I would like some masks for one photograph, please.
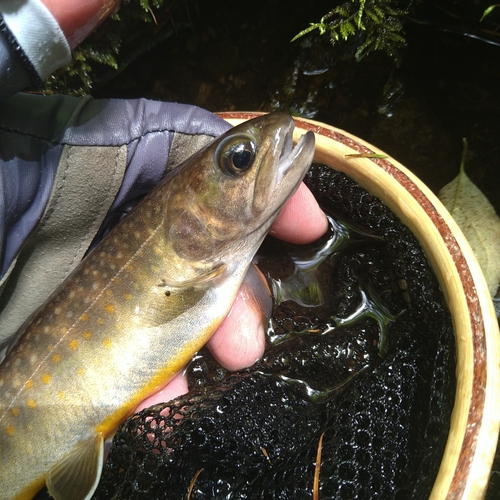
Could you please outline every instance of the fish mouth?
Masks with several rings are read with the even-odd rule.
[[[295,125],[293,120],[289,115],[282,113],[276,113],[269,115],[265,115],[271,123],[267,133],[273,136],[274,154],[274,161],[261,171],[258,175],[257,184],[262,188],[254,193],[253,210],[260,220],[258,224],[261,228],[265,226],[269,227],[279,214],[287,200],[295,193],[310,167],[314,156],[315,148],[314,132],[308,131],[300,137],[294,147],[293,136]]]
[[[313,160],[315,148],[315,140],[313,132],[308,131],[299,138],[294,147],[293,142],[293,133],[295,126],[293,119],[290,118],[289,126],[282,128],[282,149],[279,158],[277,168],[281,182],[287,177],[292,177],[296,179],[289,179],[290,185],[295,180],[296,184],[294,191],[298,186],[305,176]]]

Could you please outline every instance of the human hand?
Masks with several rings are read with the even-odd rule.
[[[272,306],[269,290],[261,277],[251,268],[241,287],[229,314],[208,342],[207,345],[215,359],[228,370],[235,371],[250,366],[262,356],[265,348],[265,333]],[[288,201],[272,226],[269,234],[288,242],[298,244],[307,244],[319,238],[326,232],[328,225],[327,220],[311,192],[303,182],[295,193]],[[179,373],[174,379],[163,388],[142,402],[135,411],[139,411],[152,405],[168,401],[189,391],[187,380],[183,373]]]

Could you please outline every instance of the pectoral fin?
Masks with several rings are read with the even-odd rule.
[[[223,277],[226,270],[226,264],[218,264],[218,265],[209,270],[199,274],[199,275],[192,279],[180,280],[174,281],[170,281],[164,278],[163,281],[162,286],[168,286],[174,288],[184,288],[209,285],[215,283]]]
[[[46,479],[46,485],[49,492],[56,500],[85,500],[90,499],[96,488],[100,478],[102,470],[104,455],[104,441],[102,436],[97,436],[76,446],[72,451],[51,467]]]

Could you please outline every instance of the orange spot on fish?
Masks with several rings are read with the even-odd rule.
[[[104,324],[105,320],[104,322],[104,318],[98,318],[97,321],[97,323],[101,325]]]
[[[7,435],[12,436],[15,434],[15,430],[13,426],[9,425],[8,424],[5,428],[5,433],[6,431]]]
[[[80,318],[81,321],[87,321],[88,319],[88,315],[85,313],[81,315]]]
[[[110,314],[113,314],[115,311],[115,309],[113,305],[111,304],[107,304],[105,307],[106,312]]]
[[[154,250],[154,252],[158,255],[162,254],[162,252],[161,248],[157,247],[155,247]]]
[[[114,283],[120,283],[121,279],[120,281],[120,278],[116,277],[113,277],[112,280]]]
[[[49,373],[44,373],[41,378],[42,382],[45,384],[49,384],[51,380],[52,377],[51,376]]]
[[[58,363],[61,361],[61,356],[59,354],[55,354],[54,356],[53,354],[52,361],[57,364]]]
[[[104,347],[108,349],[112,347],[112,341],[108,338],[107,338],[103,340],[103,343]]]
[[[86,340],[90,340],[92,337],[92,333],[88,330],[87,330],[83,332],[83,336]]]
[[[63,391],[58,391],[57,396],[60,399],[64,399],[65,395]]]
[[[26,389],[31,389],[33,386],[33,381],[30,379],[26,381],[25,386]]]
[[[78,340],[74,339],[69,344],[70,349],[75,350],[78,348],[79,344]]]
[[[128,293],[125,293],[124,296],[125,300],[127,300],[127,301],[132,299],[132,294]]]
[[[13,416],[16,417],[20,414],[20,412],[19,408],[11,408],[11,410],[10,411]]]
[[[28,408],[34,409],[37,405],[36,401],[34,399],[30,398],[29,400],[28,398],[26,405],[27,403]]]

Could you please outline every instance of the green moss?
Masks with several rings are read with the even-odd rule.
[[[346,40],[357,34],[363,34],[362,41],[356,50],[355,57],[361,59],[373,51],[384,50],[390,57],[397,58],[399,51],[405,44],[403,25],[408,15],[408,9],[397,7],[398,2],[394,0],[352,0],[339,5],[323,16],[319,22],[310,24],[310,26],[299,33],[291,40],[294,41],[306,34],[317,29],[322,35],[327,33],[333,46],[341,40]]]

